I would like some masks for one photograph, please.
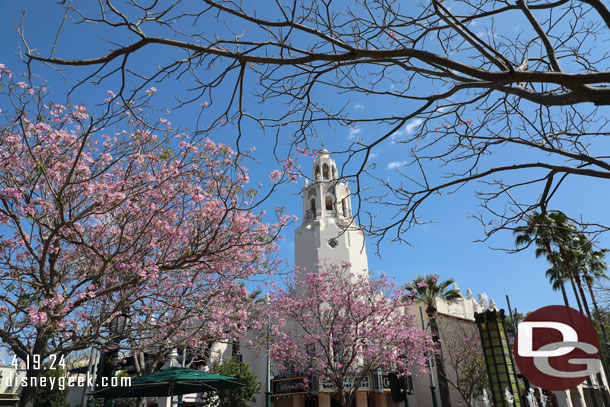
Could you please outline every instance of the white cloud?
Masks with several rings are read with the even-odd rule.
[[[359,134],[362,132],[362,129],[357,127],[353,127],[349,130],[348,135],[348,139],[353,139]]]
[[[362,104],[355,104],[354,107],[354,109],[364,109],[365,106]]]
[[[421,119],[417,118],[417,119],[412,120],[403,128],[393,133],[391,137],[392,143],[396,143],[400,141],[399,138],[405,135],[409,135],[413,133],[416,128],[420,126],[423,122],[423,119]]]
[[[409,122],[405,127],[406,134],[412,134],[413,131],[423,123],[423,119],[421,119],[417,118]]]
[[[388,170],[392,170],[398,168],[407,164],[407,161],[394,161],[387,164],[387,168]]]

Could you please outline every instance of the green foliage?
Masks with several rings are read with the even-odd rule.
[[[592,321],[596,329],[600,342],[600,346],[601,354],[605,361],[610,367],[610,353],[605,343],[604,338],[601,327],[603,323],[607,334],[610,332],[610,309],[607,307],[600,307],[599,310],[600,318],[597,317],[597,313],[593,313],[592,317],[593,321]]]
[[[53,382],[53,385],[47,384],[47,386],[39,388],[36,400],[35,407],[69,407],[68,396],[69,390],[67,376],[63,369],[57,369],[55,370],[47,370],[44,375],[47,379],[47,383]],[[60,387],[60,381],[64,383]]]
[[[438,299],[450,302],[459,299],[461,296],[459,290],[449,288],[454,282],[453,278],[445,281],[438,281],[438,275],[427,275],[423,276],[417,275],[416,278],[405,286],[406,290],[410,292],[414,299],[422,302],[426,307],[426,312],[431,315],[436,314],[436,303]]]
[[[250,407],[252,402],[256,401],[255,395],[260,388],[260,384],[257,380],[257,376],[251,371],[247,363],[240,362],[233,358],[221,362],[215,361],[210,368],[210,372],[218,374],[237,378],[244,382],[245,386],[235,389],[226,390],[217,392],[210,392],[202,394],[203,405],[209,407]]]
[[[514,336],[515,332],[513,332],[513,325],[516,330],[518,324],[524,320],[527,315],[529,315],[529,312],[525,314],[518,312],[517,308],[514,308],[512,313],[512,317],[511,319],[511,314],[506,312],[504,320],[504,325],[507,331],[510,331]],[[514,318],[514,322],[512,319],[513,318]]]

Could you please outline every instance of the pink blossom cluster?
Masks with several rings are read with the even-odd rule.
[[[470,119],[470,118],[465,121],[459,120],[457,125],[458,126],[447,123],[441,126],[436,126],[434,127],[434,131],[438,131],[442,128],[449,129],[457,127],[468,126],[472,125],[472,119]]]
[[[292,182],[296,182],[300,176],[300,165],[296,163],[296,161],[292,158],[287,158],[281,161],[283,165],[283,170],[287,175],[291,183]]]
[[[302,148],[297,146],[296,149],[296,151],[304,156],[316,158],[318,154],[316,150],[307,148]]]
[[[2,78],[2,74],[6,74],[8,78],[10,78],[12,77],[12,73],[4,64],[0,64],[0,78]]]
[[[348,264],[322,264],[318,273],[295,272],[287,281],[285,288],[274,291],[271,308],[272,332],[271,350],[272,358],[281,369],[291,367],[306,375],[313,374],[330,382],[341,392],[351,394],[363,379],[371,370],[379,368],[389,371],[398,371],[405,374],[425,371],[426,357],[433,349],[433,342],[425,332],[414,324],[414,315],[408,313],[407,308],[412,302],[401,289],[390,283],[386,276],[371,280],[367,275],[357,275],[350,273]],[[345,377],[352,377],[353,388],[344,388]]]
[[[263,221],[263,213],[250,210],[252,198],[247,195],[248,171],[235,163],[235,153],[227,146],[208,139],[194,141],[184,133],[178,142],[171,134],[156,133],[137,121],[127,117],[110,130],[83,105],[68,106],[49,103],[34,103],[40,111],[18,110],[4,120],[0,141],[0,221],[3,231],[0,241],[0,309],[0,332],[4,338],[13,338],[16,352],[28,351],[41,342],[50,353],[58,346],[68,349],[80,349],[93,345],[105,346],[118,339],[111,336],[110,321],[119,316],[127,316],[131,322],[121,340],[124,346],[159,350],[180,343],[198,346],[217,340],[232,340],[244,334],[250,320],[257,324],[248,292],[239,283],[257,275],[272,273],[277,265],[275,240],[289,218],[282,216],[273,224]],[[2,82],[9,93],[32,89],[26,84]],[[116,95],[109,90],[109,99]]]
[[[283,176],[286,175],[287,179],[291,182],[296,182],[300,176],[300,165],[292,158],[288,158],[281,161],[282,165],[282,170],[276,169],[269,174],[269,178],[272,182],[277,183],[281,181]]]

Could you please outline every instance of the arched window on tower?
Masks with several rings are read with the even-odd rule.
[[[327,164],[325,163],[322,168],[323,168],[323,171],[322,175],[323,179],[328,180],[329,178],[329,168]]]
[[[310,202],[310,208],[312,212],[314,218],[315,218],[316,212],[316,210],[315,199],[311,199]]]
[[[332,197],[329,195],[327,195],[325,199],[325,207],[327,211],[329,211],[333,210],[333,204]]]
[[[343,199],[342,202],[342,212],[344,217],[347,217],[347,204],[346,199]]]
[[[315,179],[319,179],[318,178],[320,174],[320,169],[319,165],[316,165],[315,170]]]

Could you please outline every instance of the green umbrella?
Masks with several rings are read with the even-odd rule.
[[[131,386],[117,387],[110,387],[99,390],[92,393],[93,396],[102,398],[133,397],[158,397],[223,390],[239,387],[245,385],[239,379],[231,377],[218,375],[180,367],[170,367],[145,376],[138,377],[131,379]]]

